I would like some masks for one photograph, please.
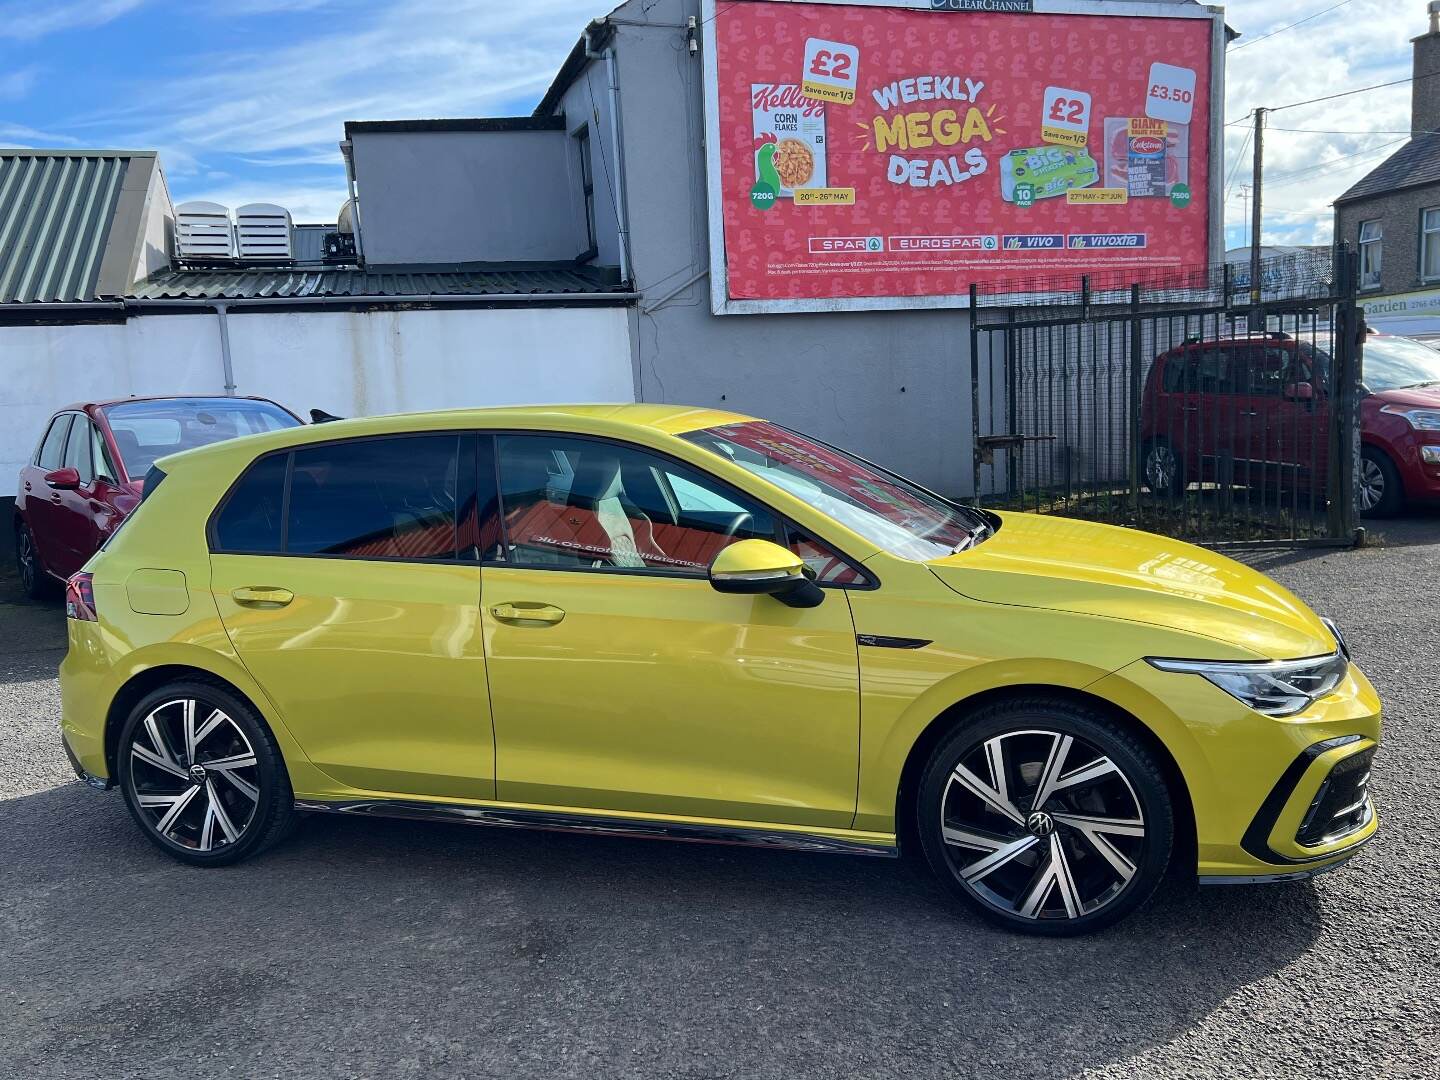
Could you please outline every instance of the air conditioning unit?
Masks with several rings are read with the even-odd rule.
[[[245,261],[256,260],[292,261],[294,257],[291,214],[282,207],[273,204],[253,203],[239,207],[235,213],[239,257]]]
[[[329,263],[354,263],[356,259],[356,251],[354,233],[332,232],[326,234],[324,238],[324,260]]]
[[[177,256],[181,262],[209,262],[234,260],[235,255],[235,235],[228,208],[219,204],[203,201],[190,201],[176,207],[175,239]]]

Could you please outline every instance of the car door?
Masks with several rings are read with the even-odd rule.
[[[62,500],[60,492],[51,489],[44,481],[45,475],[63,466],[68,435],[74,414],[62,413],[52,418],[33,463],[22,469],[20,500],[41,564],[57,576],[68,560],[63,553]]]
[[[1243,486],[1273,481],[1276,473],[1275,443],[1271,432],[1283,365],[1283,355],[1277,363],[1278,350],[1262,344],[1236,344],[1231,349],[1231,358],[1224,381],[1227,423],[1221,450],[1233,465],[1233,474],[1228,478],[1222,475],[1219,479]]]
[[[740,538],[781,538],[781,523],[756,500],[697,470],[643,448],[602,440],[548,434],[497,436],[505,547],[503,560],[486,562],[481,589],[487,664],[496,735],[498,796],[506,802],[592,810],[845,828],[853,821],[858,763],[859,710],[857,645],[846,593],[834,587],[819,607],[798,610],[769,597],[720,594],[708,584],[707,567],[717,552]],[[811,559],[826,561],[817,547],[805,551]]]
[[[1283,466],[1285,480],[1296,484],[1295,496],[1307,505],[1312,492],[1322,498],[1327,473],[1328,457],[1329,405],[1321,373],[1316,371],[1310,350],[1299,345],[1274,348],[1272,362],[1276,372],[1268,402],[1268,426],[1273,458]],[[1302,396],[1305,385],[1309,387],[1309,397]]]
[[[240,658],[276,707],[311,761],[344,787],[379,793],[488,800],[494,797],[494,749],[481,636],[476,439],[467,433],[444,432],[343,440],[273,454],[256,461],[232,490],[211,522],[212,591],[226,630]]]
[[[95,471],[93,461],[93,426],[86,416],[76,413],[68,435],[63,466],[75,469],[79,479],[78,488],[53,490],[51,501],[54,507],[53,520],[56,560],[51,566],[60,576],[68,577],[82,567],[99,546],[95,493]]]

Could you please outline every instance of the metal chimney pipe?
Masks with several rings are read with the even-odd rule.
[[[1428,4],[1429,21],[1430,23],[1429,32],[1433,34],[1440,33],[1440,0],[1431,0]]]

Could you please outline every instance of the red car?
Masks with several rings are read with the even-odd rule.
[[[1225,471],[1236,485],[1274,484],[1309,492],[1323,492],[1329,455],[1329,335],[1318,333],[1297,340],[1281,333],[1186,343],[1159,356],[1151,367],[1141,404],[1142,475],[1150,491],[1178,496],[1190,482],[1223,481]],[[1396,514],[1407,502],[1440,500],[1440,352],[1405,337],[1370,334],[1363,348],[1359,503],[1362,514],[1379,517]]]
[[[30,462],[21,469],[14,516],[15,550],[21,583],[28,595],[38,599],[50,593],[53,584],[78,571],[140,501],[145,475],[159,457],[226,439],[300,425],[302,421],[279,405],[266,399],[237,397],[206,398],[172,397],[168,398],[132,398],[108,402],[73,405],[54,414]]]

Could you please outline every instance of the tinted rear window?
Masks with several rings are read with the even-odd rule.
[[[252,466],[232,490],[216,521],[214,533],[215,544],[219,549],[236,552],[276,553],[281,551],[283,494],[289,454],[281,453],[264,458]],[[151,490],[147,477],[146,494]],[[151,469],[151,475],[158,473],[159,469]]]
[[[142,476],[160,457],[232,438],[299,426],[301,422],[274,403],[244,399],[208,399],[200,398],[124,402],[106,407],[105,413],[127,474],[132,477]]]

